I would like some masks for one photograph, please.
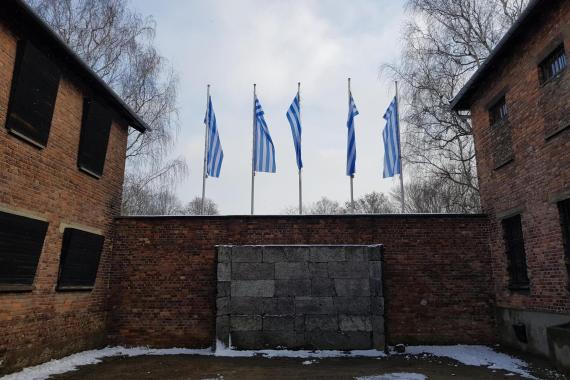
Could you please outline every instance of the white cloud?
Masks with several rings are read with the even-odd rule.
[[[190,178],[179,187],[179,196],[186,201],[200,194],[203,147],[203,120],[206,84],[211,83],[213,100],[225,156],[221,178],[208,180],[207,195],[217,202],[225,214],[245,214],[249,212],[251,171],[252,83],[258,83],[258,91],[276,147],[277,173],[256,175],[256,212],[261,213],[276,213],[297,202],[297,175],[291,134],[285,113],[295,93],[297,81],[302,82],[304,178],[304,198],[308,203],[326,195],[343,203],[348,197],[349,181],[345,174],[345,160],[347,101],[346,77],[353,77],[352,91],[361,114],[356,118],[357,138],[357,174],[355,180],[355,192],[357,196],[370,191],[389,191],[395,182],[381,179],[382,154],[381,131],[384,124],[382,117],[394,90],[378,79],[378,67],[384,62],[394,61],[398,54],[398,37],[403,17],[402,4],[398,1],[355,0],[350,2],[257,0],[225,1],[168,1],[138,0],[131,4],[144,14],[152,14],[157,22],[157,48],[172,62],[180,77],[180,109],[181,129],[177,151],[186,157],[190,166]]]

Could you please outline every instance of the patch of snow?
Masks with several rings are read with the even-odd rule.
[[[427,378],[425,375],[417,373],[389,373],[389,374],[360,377],[357,377],[356,380],[426,380]]]
[[[523,360],[498,352],[487,346],[473,345],[456,345],[454,346],[410,346],[406,348],[406,353],[414,355],[427,354],[442,357],[447,357],[470,366],[482,366],[491,369],[502,370],[517,374],[530,379],[537,379],[529,373],[527,368],[528,364]]]
[[[313,360],[315,359],[311,360],[307,360],[302,362],[302,365],[309,365],[317,363],[317,360]]]

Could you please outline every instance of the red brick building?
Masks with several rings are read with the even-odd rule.
[[[568,61],[570,50],[570,2],[566,0],[537,0],[531,2],[522,16],[506,35],[492,54],[467,84],[453,102],[454,110],[470,111],[474,132],[482,205],[491,222],[491,246],[500,338],[518,347],[546,355],[555,349],[547,338],[547,327],[570,322],[570,70]],[[570,365],[570,346],[566,346],[567,365]]]
[[[0,1],[0,146],[0,373],[4,365],[15,367],[36,363],[97,345],[106,340],[106,291],[108,284],[112,224],[120,209],[128,125],[144,132],[145,126],[131,110],[21,1]]]

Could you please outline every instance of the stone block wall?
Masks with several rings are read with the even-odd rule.
[[[217,248],[217,301],[216,336],[222,343],[241,349],[286,348],[331,349],[341,350],[362,349],[385,349],[384,316],[384,302],[382,284],[382,246],[314,246],[222,246]]]

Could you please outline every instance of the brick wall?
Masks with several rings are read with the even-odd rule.
[[[488,243],[488,223],[485,217],[476,216],[325,216],[193,217],[119,218],[116,223],[116,235],[112,257],[111,294],[111,338],[114,343],[138,345],[207,347],[213,343],[215,328],[216,270],[215,245],[312,244],[385,244],[385,291],[388,342],[475,343],[494,341],[493,301]]]
[[[496,64],[488,78],[480,84],[472,109],[479,178],[484,212],[491,216],[491,246],[497,305],[501,307],[570,314],[570,296],[564,258],[562,237],[556,200],[570,197],[570,128],[559,129],[570,124],[570,68],[557,78],[544,86],[539,83],[538,64],[547,53],[564,40],[567,56],[570,56],[570,2],[555,0],[542,7],[538,16],[512,45],[502,61]],[[507,214],[511,211],[521,212],[523,230],[529,275],[531,283],[530,294],[514,293],[508,290],[507,262],[499,216]],[[509,116],[508,126],[511,136],[513,161],[497,169],[493,158],[496,153],[497,140],[489,124],[488,107],[500,93],[505,93]]]
[[[109,237],[114,215],[119,213],[124,168],[127,128],[116,124],[112,125],[103,178],[97,180],[78,170],[77,161],[83,102],[83,92],[65,74],[60,83],[47,148],[40,150],[8,133],[5,124],[16,50],[16,37],[0,22],[0,210],[29,214],[50,222],[38,266],[32,292],[21,293],[0,293],[0,373],[8,369],[36,363],[101,344],[105,342],[106,312],[105,307],[111,240],[107,239],[94,290],[90,292],[55,292],[64,226],[70,225],[95,231]]]

